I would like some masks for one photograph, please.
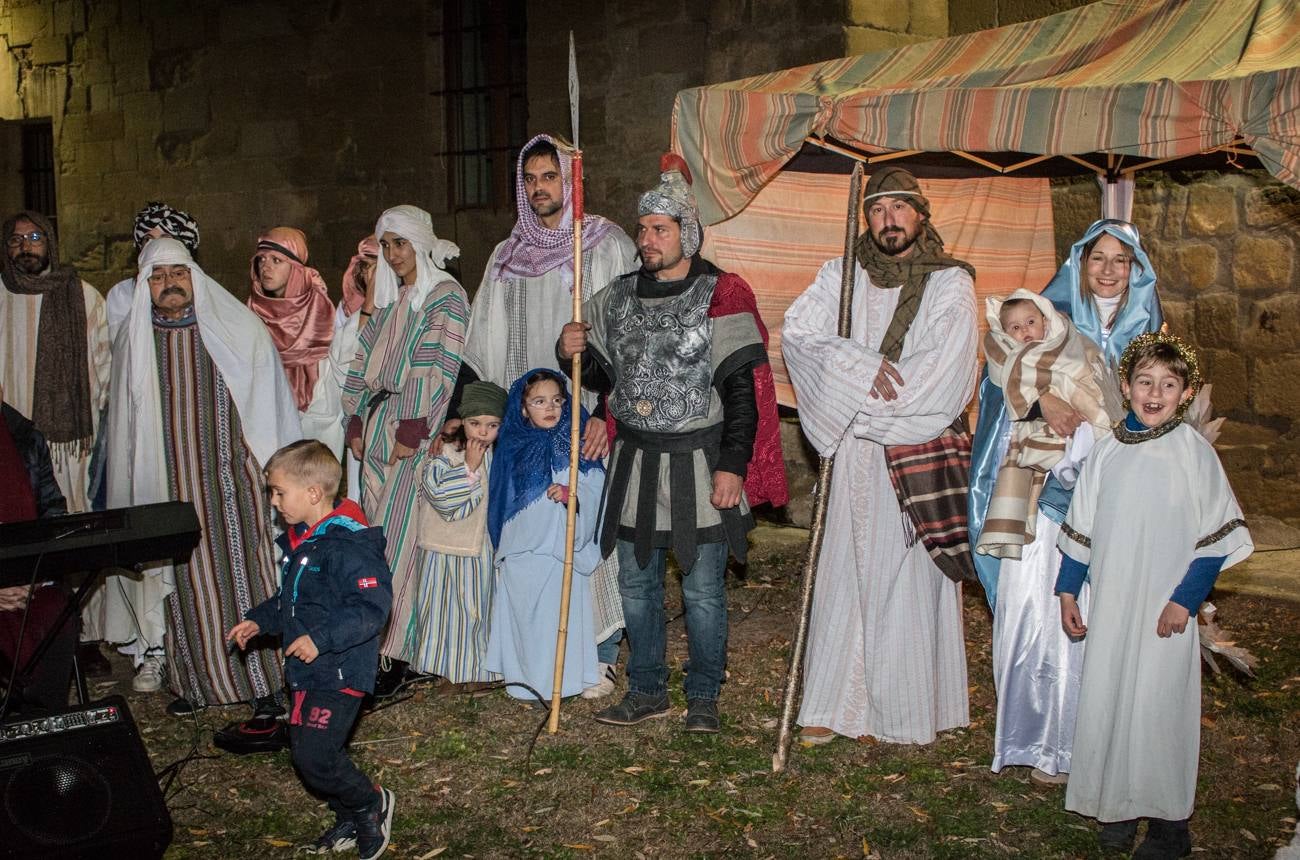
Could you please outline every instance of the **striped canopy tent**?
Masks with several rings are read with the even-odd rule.
[[[821,262],[842,253],[847,173],[855,159],[872,166],[899,162],[918,175],[949,251],[977,267],[977,295],[1004,294],[1022,286],[1040,290],[1057,268],[1048,176],[1093,173],[1111,181],[1102,197],[1107,216],[1124,214],[1122,199],[1135,171],[1147,168],[1222,169],[1262,166],[1287,185],[1300,186],[1300,0],[1105,0],[1029,22],[678,92],[673,115],[673,145],[689,164],[706,234],[704,253],[724,268],[743,274],[754,287],[762,315],[773,335],[769,348],[781,403],[796,405],[780,356],[780,325],[786,306],[810,283]]]
[[[1279,180],[1300,189],[1300,7],[1295,0],[1106,0],[1029,22],[678,92],[673,113],[674,144],[692,170],[703,222],[710,225],[738,213],[809,141],[843,147],[873,162],[942,153],[995,173],[1022,173],[1051,159],[1114,175],[1218,152],[1233,161],[1254,158]]]

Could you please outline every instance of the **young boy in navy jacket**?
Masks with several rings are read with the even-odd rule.
[[[392,605],[391,575],[384,557],[385,540],[381,528],[368,526],[362,510],[350,499],[334,506],[342,472],[338,461],[326,446],[315,440],[301,440],[282,448],[271,457],[264,470],[272,506],[282,515],[287,531],[277,539],[283,552],[281,588],[275,596],[246,612],[246,620],[231,629],[226,637],[242,648],[257,635],[279,636],[285,644],[286,674],[292,693],[290,732],[292,760],[307,787],[327,799],[337,821],[313,845],[317,854],[356,847],[363,860],[379,857],[388,845],[394,805],[394,793],[374,785],[349,758],[346,747],[364,695],[374,690],[379,638]]]

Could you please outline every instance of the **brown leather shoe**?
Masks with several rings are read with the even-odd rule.
[[[806,726],[801,729],[798,737],[799,743],[811,746],[825,744],[834,740],[837,736],[833,730],[827,727],[813,726]]]

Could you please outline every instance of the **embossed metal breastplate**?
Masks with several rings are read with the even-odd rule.
[[[645,432],[678,432],[688,422],[706,417],[710,405],[712,322],[708,314],[717,280],[716,275],[700,275],[684,293],[653,306],[646,306],[636,295],[636,276],[623,278],[610,288],[619,291],[609,306],[609,329],[607,337],[617,379],[608,405],[618,421]]]

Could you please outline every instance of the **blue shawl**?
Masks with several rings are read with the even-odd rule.
[[[1095,221],[1074,245],[1060,269],[1042,292],[1060,312],[1070,317],[1079,331],[1099,346],[1102,342],[1102,325],[1095,303],[1080,292],[1081,273],[1084,267],[1081,257],[1084,246],[1103,233],[1109,233],[1133,249],[1134,259],[1131,265],[1127,298],[1112,328],[1104,353],[1109,363],[1116,367],[1125,348],[1139,334],[1160,329],[1162,314],[1156,288],[1156,274],[1142,246],[1136,226],[1113,218]],[[979,387],[979,413],[973,441],[968,514],[972,547],[981,533],[1000,463],[1002,448],[1000,441],[1008,421],[1002,390],[990,380],[985,369]],[[1050,475],[1040,497],[1039,508],[1057,523],[1063,521],[1071,496]],[[974,561],[990,607],[995,608],[1000,558],[974,553]]]
[[[562,392],[568,392],[567,380],[555,370],[536,368],[523,374],[510,388],[499,435],[494,451],[490,472],[488,502],[488,527],[493,545],[499,547],[503,525],[542,495],[551,484],[553,471],[569,466],[572,398],[566,399],[559,422],[551,429],[536,428],[524,417],[523,408],[525,381],[534,374],[543,373],[556,380]],[[580,472],[603,467],[599,460],[580,458]],[[588,417],[587,409],[580,412],[581,426],[585,428]]]

